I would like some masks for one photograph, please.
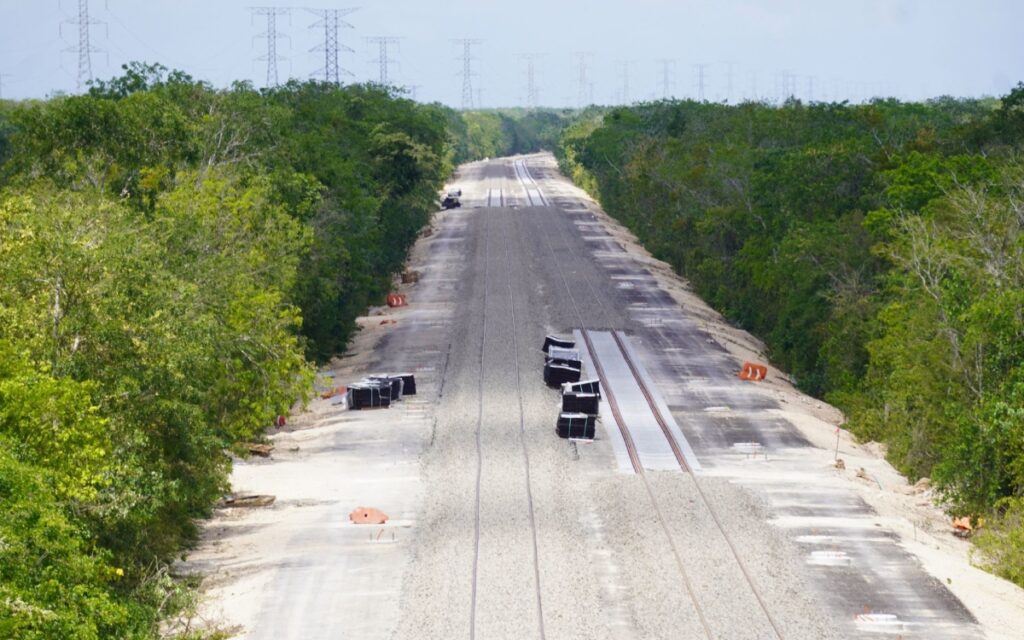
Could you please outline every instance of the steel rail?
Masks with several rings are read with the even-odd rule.
[[[560,269],[558,271],[580,325],[581,331],[591,355],[591,359],[599,373],[602,383],[602,392],[609,397],[609,405],[613,407],[613,413],[626,442],[637,475],[642,481],[659,523],[671,549],[676,564],[705,636],[709,640],[713,640],[714,637],[704,611],[697,598],[689,575],[661,508],[655,496],[649,480],[638,458],[634,459],[636,452],[625,421],[616,402],[613,406],[614,393],[606,383],[597,353],[589,337],[581,311],[565,276],[564,270]],[[558,257],[547,235],[542,233],[546,244],[557,264]]]
[[[613,331],[613,336],[627,364],[634,376],[653,414],[665,434],[682,469],[691,475],[696,489],[730,550],[761,609],[777,637],[781,640],[783,637],[778,624],[770,612],[745,563],[742,559],[734,543],[728,534],[716,510],[704,490],[698,478],[682,455],[674,436],[671,432],[647,385],[642,378],[631,357],[617,333]]]
[[[603,368],[596,356],[596,351],[593,346],[589,335],[582,321],[582,316],[577,308],[577,315],[580,320],[581,333],[589,351],[592,355],[592,361],[604,392],[608,399],[609,405],[614,415],[625,444],[634,472],[642,475],[643,470],[635,444],[622,416],[614,393],[607,381],[607,377]],[[517,178],[528,194],[528,189],[524,181],[524,177],[520,170],[521,164],[528,177],[529,173],[524,161],[514,160],[513,165]],[[571,292],[563,272],[559,271],[564,285],[572,298]],[[554,251],[549,242],[549,248],[554,256]]]
[[[483,461],[482,455],[481,436],[483,421],[483,402],[484,392],[483,375],[486,333],[487,327],[487,308],[490,272],[489,265],[489,238],[490,216],[487,215],[484,231],[484,262],[485,266],[484,283],[484,296],[480,345],[478,388],[478,408],[475,432],[476,465],[475,486],[474,529],[474,551],[472,567],[470,618],[470,640],[476,640],[476,622],[480,543],[481,484]]]
[[[644,397],[651,411],[667,439],[672,450],[682,470],[690,475],[701,499],[726,543],[743,576],[776,637],[780,640],[785,639],[778,623],[769,611],[766,603],[743,560],[701,484],[700,480],[687,463],[670,428],[655,401],[652,393],[641,376],[637,367],[617,332],[612,330],[612,335]],[[597,290],[589,277],[586,282],[592,294],[597,294]],[[565,245],[573,256],[578,257],[568,241]],[[706,633],[711,637],[709,629],[705,628]],[[652,502],[656,503],[652,493]]]
[[[635,473],[642,475],[644,472],[635,443],[623,417],[613,391],[607,381],[607,377],[597,355],[587,329],[582,326],[580,330],[597,373],[603,392],[607,397],[612,412],[622,436],[632,465]],[[567,290],[569,286],[565,283]],[[563,282],[565,281],[563,274]]]
[[[612,336],[638,386],[669,445],[677,462],[685,473],[693,473],[681,450],[675,437],[657,405],[650,390],[642,378],[637,367],[630,356],[620,336],[618,331],[611,331]]]
[[[487,220],[484,227],[484,297],[480,346],[478,389],[478,407],[475,439],[477,462],[475,485],[475,512],[470,621],[470,639],[475,640],[479,575],[482,471],[483,467],[482,438],[484,395],[484,362],[488,317],[487,307],[490,296],[491,281],[490,264],[490,237],[491,213],[485,213]],[[546,640],[543,611],[537,531],[530,468],[529,454],[526,442],[524,405],[523,401],[518,341],[516,334],[517,319],[511,277],[506,281],[511,307],[512,337],[519,415],[520,442],[525,466],[528,513],[531,528],[532,548],[539,636],[541,640]],[[503,229],[502,239],[505,246],[506,273],[511,273],[511,260],[506,234]]]
[[[537,529],[535,515],[534,502],[530,472],[530,463],[525,426],[525,415],[522,388],[518,340],[516,333],[516,317],[514,292],[512,284],[512,265],[507,232],[504,227],[502,237],[505,248],[506,271],[510,306],[510,317],[512,325],[512,342],[519,416],[519,426],[521,449],[524,462],[527,500],[532,539],[533,563],[535,583],[539,635],[542,640],[546,640],[543,611]]]

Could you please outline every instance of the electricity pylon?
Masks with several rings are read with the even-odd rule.
[[[341,19],[354,12],[358,8],[345,8],[343,9],[308,9],[308,11],[318,16],[319,20],[309,27],[313,29],[323,28],[324,38],[323,44],[313,47],[310,52],[324,52],[324,67],[315,72],[315,76],[322,75],[327,83],[340,86],[342,75],[352,76],[353,74],[339,65],[339,51],[354,53],[354,50],[340,43],[338,33],[340,28],[355,28],[350,24]]]

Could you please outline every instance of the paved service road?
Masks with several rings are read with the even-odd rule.
[[[422,460],[423,499],[399,596],[397,638],[719,638],[723,639],[958,638],[982,637],[970,613],[939,581],[927,574],[858,494],[822,464],[822,454],[786,416],[773,393],[736,378],[738,362],[703,330],[698,310],[682,307],[651,273],[649,259],[625,247],[590,201],[558,174],[550,154],[476,163],[463,167],[457,184],[464,192],[459,235],[438,264],[460,263],[436,415],[436,430]],[[554,431],[560,395],[543,385],[541,345],[546,334],[574,335],[584,336],[585,366],[608,384],[597,438],[593,443],[559,440]]]

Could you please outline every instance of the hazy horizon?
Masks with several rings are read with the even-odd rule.
[[[527,64],[521,54],[534,53],[539,106],[576,106],[580,96],[578,52],[587,52],[586,97],[595,103],[612,104],[665,97],[698,98],[700,65],[704,65],[704,97],[709,100],[778,99],[786,95],[815,100],[859,100],[879,95],[915,100],[942,95],[967,96],[1002,95],[1024,78],[1024,39],[1018,36],[1024,18],[1024,4],[1003,0],[987,0],[969,5],[949,0],[859,0],[832,7],[812,0],[741,0],[674,2],[651,0],[603,2],[597,11],[592,3],[572,0],[556,4],[527,0],[499,7],[459,0],[443,3],[395,0],[361,8],[345,18],[354,28],[341,31],[340,42],[356,51],[341,53],[341,66],[352,73],[346,83],[378,80],[377,48],[364,38],[379,36],[400,38],[388,70],[393,84],[413,88],[416,99],[462,106],[461,49],[452,39],[477,37],[473,107],[520,106],[527,104]],[[106,79],[120,74],[120,65],[130,61],[158,62],[223,88],[238,79],[265,86],[267,64],[256,59],[265,54],[265,20],[249,15],[250,2],[224,0],[214,5],[196,0],[139,4],[128,0],[90,1],[91,19],[105,23],[91,25],[92,65],[94,78]],[[4,98],[18,99],[76,92],[78,26],[61,22],[76,17],[78,2],[0,0],[0,65]],[[308,78],[323,65],[323,54],[309,51],[322,42],[323,30],[309,28],[318,19],[295,0],[283,0],[275,5],[292,8],[290,17],[280,17],[279,63],[279,80]],[[670,60],[667,77],[662,60]]]

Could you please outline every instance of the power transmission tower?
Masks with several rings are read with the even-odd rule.
[[[727,71],[727,81],[726,102],[731,103],[733,98],[734,83],[733,82],[735,62],[733,61],[726,61]]]
[[[701,102],[705,101],[705,84],[706,80],[705,71],[709,64],[700,63],[693,65],[696,74],[697,96],[697,100]]]
[[[541,56],[541,54],[533,53],[528,54],[520,54],[519,58],[526,61],[527,67],[526,108],[531,109],[537,108],[539,99],[539,93],[536,81],[535,63]]]
[[[313,29],[324,28],[324,43],[309,50],[313,52],[324,51],[325,58],[324,67],[315,72],[314,75],[323,75],[325,82],[340,86],[342,75],[352,76],[352,73],[339,66],[338,55],[340,50],[354,54],[354,50],[344,45],[340,44],[338,34],[340,28],[355,28],[350,24],[341,19],[354,12],[358,8],[346,8],[342,9],[309,9],[307,10],[321,18],[309,28]]]
[[[619,63],[622,74],[622,86],[621,93],[622,91],[621,100],[622,104],[626,105],[630,104],[630,68],[633,61],[620,61]]]
[[[588,61],[592,54],[585,52],[577,52],[578,69],[577,73],[578,87],[577,103],[581,109],[593,102],[593,83],[588,80]]]
[[[103,50],[91,46],[91,26],[102,24],[106,27],[106,23],[90,18],[89,13],[89,0],[78,0],[78,11],[76,17],[63,21],[62,24],[76,25],[78,29],[78,46],[68,47],[64,51],[78,54],[77,89],[80,90],[93,79],[91,53],[102,53]]]
[[[250,7],[251,17],[262,16],[266,17],[267,23],[267,28],[265,32],[258,35],[254,38],[262,38],[267,41],[267,53],[256,60],[267,62],[267,68],[266,87],[272,87],[278,86],[279,82],[278,67],[277,62],[285,58],[277,55],[277,38],[289,38],[286,34],[279,32],[277,28],[277,16],[290,16],[291,9],[283,7]]]
[[[806,76],[807,84],[807,99],[808,103],[814,102],[814,90],[815,76]]]
[[[779,102],[784,103],[794,97],[795,99],[797,79],[797,75],[792,73],[788,70],[781,70],[781,90]]]
[[[674,78],[676,61],[672,59],[662,59],[658,60],[661,66],[662,76],[661,80],[662,98],[667,100],[674,97]]]
[[[378,63],[378,81],[380,85],[385,86],[390,84],[389,68],[391,64],[395,64],[398,62],[389,56],[389,46],[398,44],[400,39],[396,37],[379,37],[373,37],[363,38],[366,42],[377,45],[379,53],[377,58],[370,63]]]
[[[462,110],[474,109],[474,95],[472,79],[476,74],[472,70],[472,63],[475,58],[472,53],[472,46],[482,44],[482,41],[478,39],[465,38],[452,40],[457,44],[463,45],[463,53],[460,59],[462,62],[462,68],[461,75],[463,80],[462,89]]]

